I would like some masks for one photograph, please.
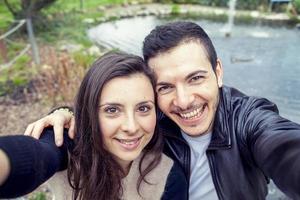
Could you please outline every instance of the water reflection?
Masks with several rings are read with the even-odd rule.
[[[99,26],[92,28],[88,31],[88,37],[94,41],[106,47],[113,48],[118,48],[127,52],[131,52],[132,53],[141,55],[142,42],[145,36],[157,25],[162,23],[161,21],[153,17],[143,17],[139,18],[125,19],[113,22],[100,24]]]

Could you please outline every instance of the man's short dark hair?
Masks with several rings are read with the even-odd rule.
[[[197,41],[202,44],[205,49],[207,53],[207,56],[211,64],[214,71],[217,63],[217,55],[214,47],[209,37],[205,31],[198,25],[196,23],[184,21],[177,21],[179,22],[174,22],[163,25],[158,26],[150,32],[150,34],[144,39],[143,46],[143,53],[144,59],[148,64],[149,59],[154,57],[161,53],[163,53],[181,44],[186,42]]]

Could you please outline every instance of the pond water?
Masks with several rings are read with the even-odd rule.
[[[224,84],[235,87],[250,95],[265,97],[273,101],[278,105],[281,115],[300,124],[300,30],[283,27],[270,27],[259,25],[235,25],[232,30],[231,37],[225,38],[226,24],[217,22],[191,19],[205,29],[211,38],[216,48],[218,56],[222,61],[224,70]],[[144,38],[155,26],[166,23],[169,19],[162,19],[152,16],[147,17],[139,17],[101,24],[88,30],[88,37],[97,44],[110,48],[117,48],[123,51],[141,55],[142,42]],[[287,199],[271,183],[267,199]]]
[[[260,96],[268,98],[278,105],[281,115],[296,122],[300,123],[300,39],[300,30],[283,27],[270,27],[258,25],[237,25],[233,27],[231,37],[227,38],[224,36],[225,24],[221,23],[202,20],[191,20],[202,26],[210,36],[216,48],[218,56],[222,61],[224,70],[224,81],[226,85],[233,86],[250,95]],[[100,45],[111,48],[118,48],[124,51],[141,55],[142,42],[145,36],[156,26],[167,22],[168,20],[151,16],[147,17],[141,17],[119,20],[114,22],[104,23],[88,30],[88,34],[89,38]]]

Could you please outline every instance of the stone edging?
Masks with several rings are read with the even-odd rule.
[[[179,4],[178,5],[164,4],[136,4],[138,5],[114,6],[107,7],[103,6],[99,6],[98,9],[99,11],[104,13],[104,16],[95,19],[91,18],[87,18],[83,20],[84,23],[93,24],[97,24],[110,21],[115,20],[140,16],[160,16],[165,17],[175,15],[173,16],[180,15],[194,17],[198,17],[227,20],[226,19],[230,10],[225,8],[205,7],[207,6]],[[293,20],[287,14],[283,13],[264,13],[257,11],[245,11],[237,10],[235,14],[237,20],[252,22],[260,21],[262,22],[274,24],[288,24],[292,23],[296,24],[296,20],[300,21],[300,16]]]

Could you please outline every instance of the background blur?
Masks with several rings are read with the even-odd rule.
[[[156,26],[174,20],[192,20],[204,28],[210,36],[216,48],[218,56],[222,61],[225,74],[225,84],[235,87],[250,95],[266,97],[278,105],[281,115],[296,122],[300,123],[300,58],[300,0],[147,0],[0,0],[0,135],[13,134],[21,134],[25,129],[26,125],[46,115],[52,108],[63,105],[72,105],[74,97],[82,77],[94,60],[106,52],[117,49],[132,53],[141,55],[142,39]],[[35,200],[52,199],[54,195],[50,185],[39,188],[35,193],[18,199],[30,199]],[[287,199],[276,187],[270,186],[268,199]]]

